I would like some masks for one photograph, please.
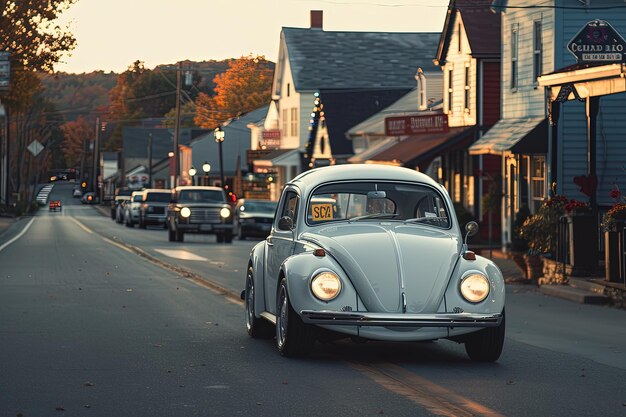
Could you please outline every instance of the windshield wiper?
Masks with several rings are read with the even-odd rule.
[[[409,222],[407,223],[413,222],[417,223],[422,222],[426,222],[435,221],[440,222],[444,221],[447,223],[450,219],[446,217],[428,216],[426,217],[419,217],[415,218],[405,219],[404,222]]]
[[[365,219],[384,218],[395,217],[399,215],[398,213],[372,213],[366,215],[354,217],[349,219],[350,222]]]

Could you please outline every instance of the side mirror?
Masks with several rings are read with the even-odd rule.
[[[479,225],[474,221],[471,221],[466,224],[465,230],[466,232],[466,236],[470,237],[473,236],[477,234],[479,229]]]
[[[279,219],[278,226],[279,230],[293,230],[293,220],[292,218],[288,216],[284,216]]]

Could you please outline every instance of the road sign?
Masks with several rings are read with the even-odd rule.
[[[595,20],[587,23],[568,44],[567,48],[577,59],[580,63],[591,62],[622,62],[626,61],[626,42],[622,36],[606,21],[602,20]]]
[[[10,53],[3,50],[0,54],[0,91],[5,91],[9,90],[10,82]]]
[[[28,145],[27,149],[34,155],[32,156],[37,156],[44,148],[44,147],[41,143],[36,140],[34,140]]]

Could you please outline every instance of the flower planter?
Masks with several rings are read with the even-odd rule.
[[[623,259],[621,254],[623,250],[621,248],[621,237],[622,232],[614,231],[605,231],[604,237],[605,241],[605,280],[611,282],[622,282],[623,279],[622,274],[622,267]]]
[[[541,257],[537,255],[524,255],[524,260],[526,264],[526,276],[529,281],[536,283],[538,282],[539,278],[541,278],[543,274],[543,262]]]
[[[542,269],[543,276],[538,280],[539,285],[558,284],[566,284],[568,281],[565,274],[564,268],[564,264],[548,258],[543,258],[543,271]]]
[[[598,267],[597,229],[597,225],[593,215],[588,211],[580,211],[580,214],[573,213],[566,215],[567,225],[569,232],[569,263],[571,267],[572,275],[584,275],[596,272]]]

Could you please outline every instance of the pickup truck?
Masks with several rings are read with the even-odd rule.
[[[180,186],[172,190],[172,199],[168,207],[166,219],[169,241],[183,242],[186,233],[206,234],[215,234],[218,243],[232,243],[234,226],[233,221],[233,212],[231,207],[227,202],[223,189],[218,187],[202,186]]]

